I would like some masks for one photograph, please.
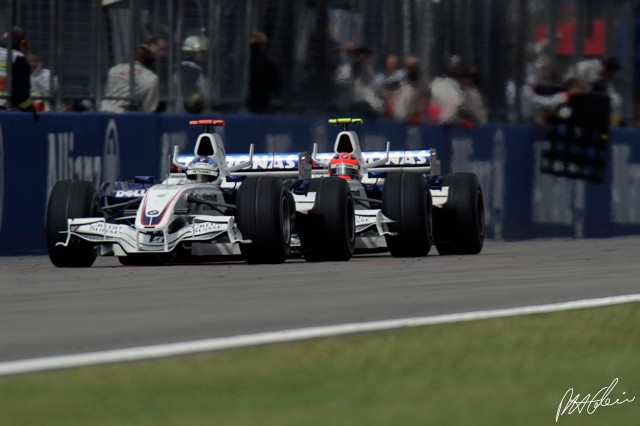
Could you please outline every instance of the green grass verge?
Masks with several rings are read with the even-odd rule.
[[[110,365],[0,378],[0,424],[8,426],[99,425],[275,425],[554,425],[557,407],[565,391],[572,386],[580,394],[593,394],[616,378],[621,380],[610,397],[636,396],[636,401],[619,406],[601,407],[593,414],[577,413],[561,416],[559,425],[637,425],[640,414],[640,303],[612,307],[407,329],[294,343],[145,362]]]

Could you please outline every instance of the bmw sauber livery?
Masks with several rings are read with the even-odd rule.
[[[50,196],[47,214],[48,252],[53,264],[62,267],[90,266],[98,255],[116,255],[123,264],[155,264],[173,261],[188,261],[201,257],[241,254],[250,263],[282,263],[289,254],[291,221],[293,202],[291,195],[280,179],[273,177],[256,175],[249,179],[243,178],[247,184],[240,190],[236,187],[223,188],[222,184],[237,171],[252,166],[253,145],[246,160],[230,166],[226,162],[224,146],[220,135],[208,131],[210,127],[223,125],[222,120],[194,120],[189,123],[195,126],[204,126],[205,130],[197,139],[194,152],[195,160],[184,164],[177,162],[178,150],[174,149],[171,166],[172,171],[161,184],[153,184],[151,177],[137,177],[131,182],[119,182],[103,185],[99,195],[90,182],[69,180],[57,182]],[[260,208],[273,209],[275,213],[266,217],[259,216]]]
[[[336,137],[333,152],[318,153],[314,143],[312,153],[286,153],[254,154],[252,145],[248,154],[226,154],[221,137],[208,129],[225,124],[220,120],[193,120],[189,124],[204,127],[205,131],[199,135],[192,155],[180,155],[176,146],[171,161],[171,173],[158,185],[149,177],[139,176],[127,182],[105,183],[97,192],[88,181],[59,181],[52,191],[47,212],[48,253],[54,265],[63,267],[90,266],[98,255],[116,255],[123,264],[153,264],[209,258],[222,255],[240,255],[249,263],[281,263],[294,251],[308,261],[347,261],[354,252],[389,251],[393,256],[412,257],[427,255],[433,244],[440,254],[475,254],[481,251],[484,240],[484,212],[482,191],[476,176],[470,173],[457,173],[441,176],[436,153],[434,149],[391,151],[388,141],[386,151],[363,152],[357,135],[348,126],[362,123],[361,119],[341,118],[328,121],[344,128]]]

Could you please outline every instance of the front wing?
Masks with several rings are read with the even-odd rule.
[[[57,245],[68,246],[73,236],[97,245],[118,245],[127,254],[150,253],[171,253],[181,242],[192,242],[199,243],[212,241],[226,235],[231,243],[246,243],[251,241],[242,239],[242,235],[236,225],[232,216],[199,215],[194,217],[192,224],[188,224],[173,233],[166,230],[149,233],[137,230],[133,226],[122,224],[107,223],[104,218],[84,218],[68,219],[67,237],[65,241],[57,243]]]

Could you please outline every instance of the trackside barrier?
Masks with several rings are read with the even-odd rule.
[[[488,238],[511,240],[554,237],[604,237],[640,234],[640,129],[611,129],[604,183],[597,184],[539,173],[540,157],[544,142],[542,130],[531,126],[485,125],[468,132],[455,128],[424,126],[407,126],[390,120],[368,120],[357,128],[363,148],[369,151],[385,149],[386,140],[391,141],[391,150],[435,148],[442,163],[442,172],[471,171],[478,175],[484,190]],[[45,253],[45,213],[48,194],[56,181],[69,178],[90,180],[96,184],[141,175],[164,176],[168,170],[168,158],[174,145],[178,145],[182,152],[192,152],[199,129],[188,127],[188,116],[138,114],[134,113],[118,115],[95,113],[47,113],[35,124],[30,114],[0,112],[0,256]],[[330,151],[339,128],[327,125],[327,116],[285,116],[215,115],[226,121],[226,126],[215,130],[221,132],[227,151],[231,153],[246,153],[253,142],[256,153],[311,151],[313,142],[318,143],[319,152]]]

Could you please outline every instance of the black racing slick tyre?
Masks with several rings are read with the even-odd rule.
[[[244,240],[251,240],[251,243],[240,243],[240,249],[245,262],[252,264],[275,264],[284,262],[290,254],[292,219],[295,209],[293,198],[281,180],[268,176],[260,176],[256,177],[248,177],[242,184],[238,191],[237,199],[236,222]]]
[[[385,235],[387,246],[392,256],[397,257],[417,257],[426,256],[429,252],[433,243],[432,222],[432,198],[422,174],[416,173],[394,173],[388,175],[384,184],[382,202],[382,211],[385,216],[395,221],[387,226],[394,235]]]
[[[55,184],[49,197],[46,222],[47,226],[47,238],[48,254],[51,261],[56,267],[90,267],[94,262],[97,256],[97,247],[88,242],[76,237],[72,237],[67,246],[56,245],[67,240],[67,219],[75,218],[98,217],[97,210],[99,208],[97,191],[91,182],[76,180],[62,180]]]
[[[484,244],[484,234],[485,224],[483,191],[476,175],[472,173],[455,173],[445,175],[443,185],[449,187],[448,198],[442,209],[436,209],[434,216],[435,220],[435,227],[436,247],[440,255],[471,255],[480,253]]]
[[[355,246],[355,210],[353,198],[350,188],[346,180],[336,177],[326,177],[311,180],[309,190],[317,192],[313,209],[308,215],[299,215],[299,220],[297,221],[302,253],[305,260],[310,262],[327,261],[347,261],[352,257]]]

